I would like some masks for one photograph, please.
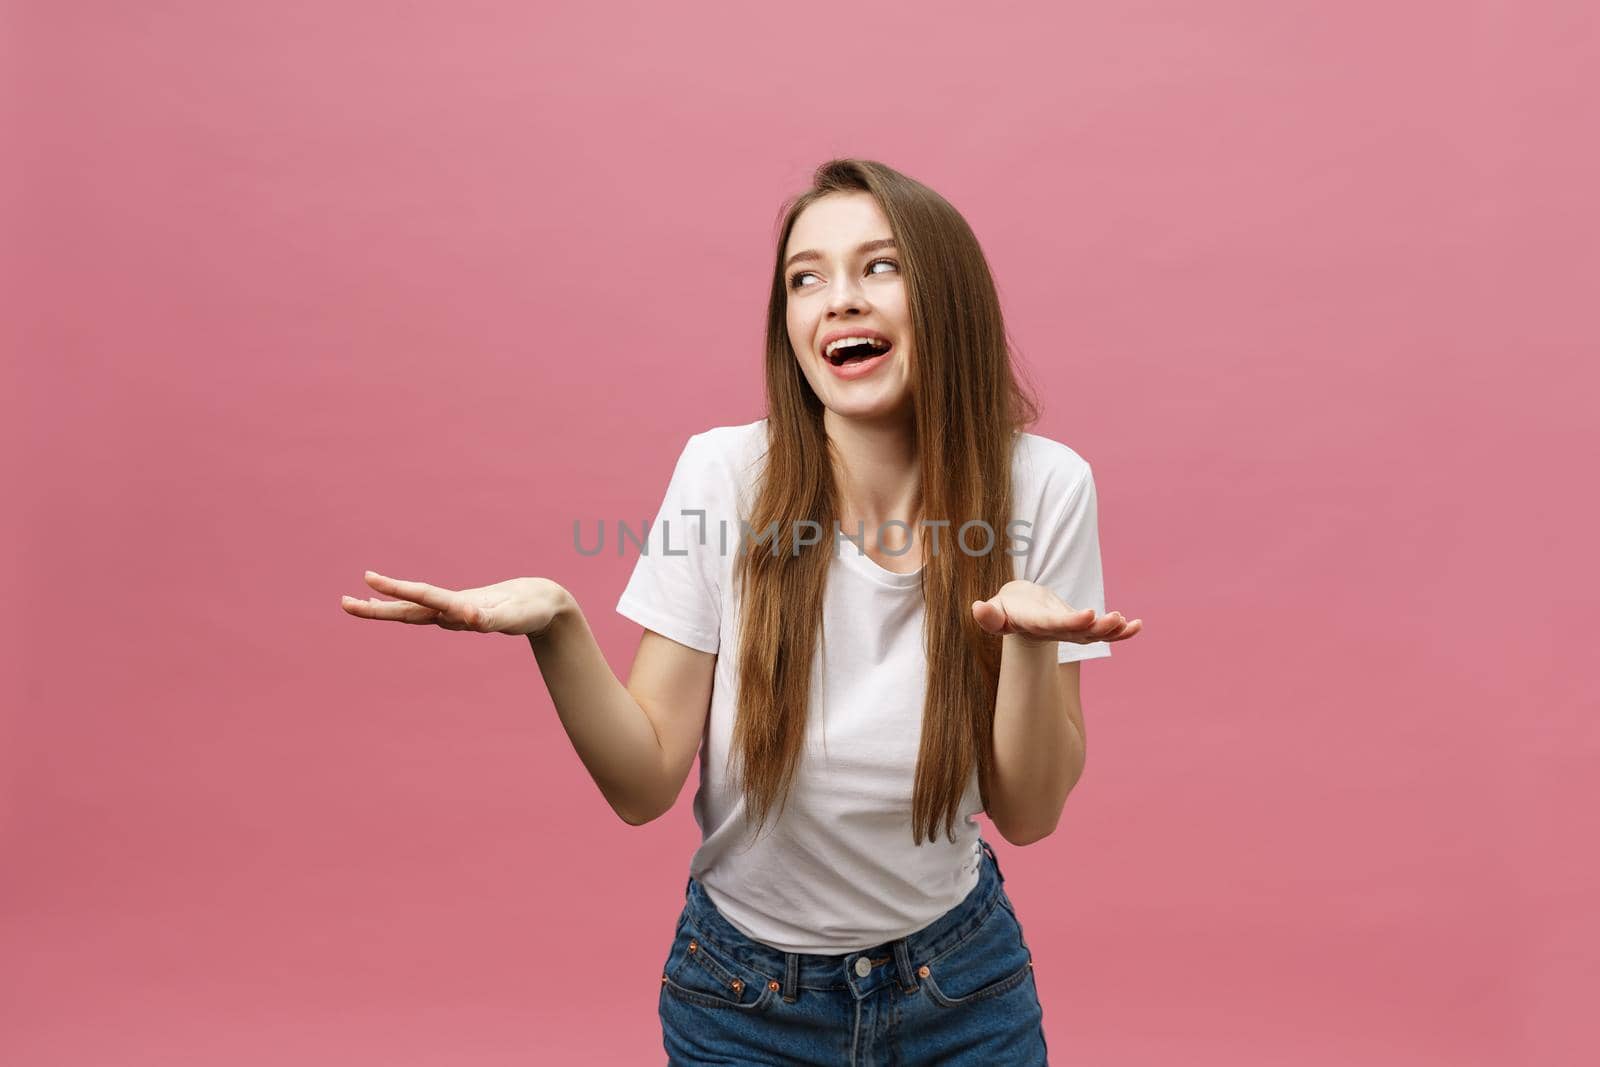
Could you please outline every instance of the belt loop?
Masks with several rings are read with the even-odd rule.
[[[997,855],[989,842],[985,839],[980,839],[981,847],[990,857],[994,862],[996,873],[1000,882],[1004,883],[1005,877],[999,866]]]
[[[785,977],[782,997],[785,1002],[792,1003],[797,999],[797,992],[799,965],[799,954],[791,952],[785,952]]]
[[[900,938],[894,942],[894,954],[903,990],[908,993],[913,992],[917,989],[910,960],[908,947],[906,938]]]

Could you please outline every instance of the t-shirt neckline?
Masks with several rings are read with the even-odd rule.
[[[920,586],[925,564],[913,572],[905,573],[888,570],[874,560],[850,537],[840,537],[841,546],[840,557],[859,572],[870,578],[883,584],[899,587]]]

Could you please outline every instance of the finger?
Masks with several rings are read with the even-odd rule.
[[[1120,612],[1111,612],[1102,616],[1086,631],[1091,639],[1104,640],[1119,632],[1128,622]]]
[[[462,597],[458,597],[446,612],[442,613],[441,617],[447,617],[454,624],[452,628],[483,632],[492,629],[492,619],[489,610],[479,606]]]
[[[496,623],[493,610],[475,602],[473,598],[461,592],[449,593],[450,599],[446,607],[436,612],[436,621],[442,627],[453,630],[469,630],[477,632],[492,632]]]
[[[1109,635],[1115,635],[1124,624],[1119,614],[1115,613],[1094,617],[1092,609],[1085,609],[1074,614],[1073,618],[1083,618],[1088,621],[1053,625],[1052,630],[1059,640],[1082,644],[1087,644],[1110,639]]]
[[[1063,615],[1057,615],[1031,623],[1027,627],[1028,632],[1035,636],[1057,640],[1082,643],[1098,639],[1090,634],[1102,625],[1104,618],[1096,622],[1093,609],[1083,609]]]
[[[1103,637],[1102,640],[1120,640],[1137,634],[1142,628],[1142,620],[1126,621],[1120,612],[1114,612],[1108,617],[1119,620],[1119,627]]]
[[[431,623],[440,616],[438,611],[407,601],[381,601],[343,596],[340,604],[347,613],[363,618],[419,624]]]
[[[1002,603],[991,601],[978,601],[973,605],[983,613],[979,620],[982,627],[990,634],[1004,636],[1014,635],[1032,641],[1048,641],[1057,639],[1048,627],[1028,620],[1026,615],[1013,612]]]
[[[1056,629],[1052,624],[1049,615],[1026,603],[1019,606],[1006,604],[1004,600],[992,601],[984,602],[990,605],[998,622],[991,632],[1007,635],[1017,635],[1037,641],[1057,640]]]
[[[1123,640],[1131,637],[1142,631],[1142,620],[1137,619],[1130,622],[1118,633],[1113,637],[1106,640]]]
[[[994,634],[1002,633],[1007,627],[1007,616],[1004,609],[989,601],[974,601],[973,606],[974,614],[980,626],[987,632]]]
[[[448,610],[455,604],[455,595],[453,591],[422,582],[397,579],[384,576],[369,570],[364,577],[369,585],[381,592],[443,612]]]
[[[1084,608],[1070,611],[1064,616],[1058,617],[1053,625],[1070,632],[1085,632],[1093,625],[1097,618],[1092,608]]]
[[[1118,629],[1098,638],[1099,641],[1110,642],[1124,640],[1137,634],[1142,630],[1142,620],[1135,620],[1121,624]]]

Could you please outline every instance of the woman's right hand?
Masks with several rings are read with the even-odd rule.
[[[344,595],[341,604],[346,613],[363,618],[439,626],[446,629],[525,635],[535,639],[542,636],[571,598],[565,589],[551,580],[536,577],[516,578],[487,586],[456,591],[421,582],[394,579],[367,570],[365,580],[375,591],[393,596],[395,600],[360,599]]]

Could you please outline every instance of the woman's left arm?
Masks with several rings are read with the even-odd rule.
[[[1085,758],[1085,734],[1079,687],[1080,661],[1058,663],[1058,641],[1085,643],[1125,640],[1142,631],[1142,620],[1126,621],[1119,611],[1097,617],[1092,609],[1075,610],[1049,590],[1026,580],[1008,582],[995,597],[971,605],[976,620],[987,632],[1004,635],[994,723],[994,772],[987,788],[987,813],[1007,842],[1019,846],[1033,843],[1054,832],[1067,796],[1082,774]]]

